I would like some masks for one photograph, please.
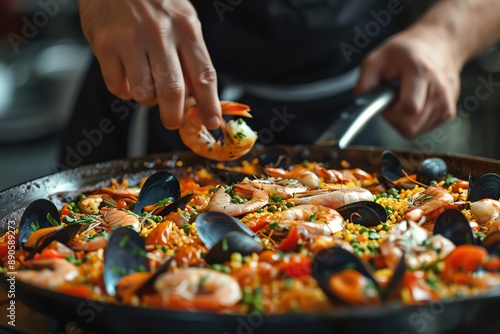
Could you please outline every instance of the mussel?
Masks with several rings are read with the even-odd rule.
[[[242,181],[246,178],[252,178],[255,176],[254,175],[223,169],[215,167],[211,166],[213,167],[209,167],[209,169],[215,178],[226,184],[229,184],[238,183]]]
[[[59,213],[57,208],[51,201],[44,199],[37,199],[27,206],[21,218],[18,234],[18,247],[22,247],[34,230],[59,225],[61,224]]]
[[[104,272],[104,282],[105,288],[109,295],[115,295],[116,291],[116,286],[122,277],[128,274],[139,271],[150,271],[150,266],[145,247],[145,241],[143,237],[133,230],[127,227],[119,227],[113,231],[108,243],[105,253]]]
[[[445,211],[439,215],[435,222],[433,233],[435,234],[439,234],[443,236],[451,241],[457,246],[465,244],[476,244],[477,242],[476,238],[467,218],[458,210],[451,209]]]
[[[385,289],[380,286],[373,276],[373,270],[354,255],[341,247],[335,246],[335,247],[322,250],[314,257],[312,265],[312,275],[317,281],[319,285],[332,302],[337,304],[354,305],[376,305],[391,300],[401,287],[405,271],[404,257],[403,256],[394,272],[392,279]],[[360,289],[360,291],[353,291],[353,289]],[[357,285],[353,287],[353,283]]]
[[[439,182],[446,179],[448,172],[447,165],[445,161],[440,158],[433,157],[435,158],[428,158],[422,161],[416,171],[417,177],[417,181],[427,185],[432,181],[436,181]]]
[[[472,183],[473,178],[471,174],[469,177],[469,185],[468,196],[467,200],[471,202],[475,202],[485,198],[489,198],[497,200],[500,198],[500,175],[493,173],[488,173],[483,175]]]
[[[198,234],[199,237],[210,250],[206,255],[205,259],[209,264],[216,263],[221,263],[229,260],[232,253],[238,252],[244,256],[249,255],[255,252],[259,253],[264,249],[257,235],[238,219],[223,213],[217,212],[205,212],[198,215],[195,221]]]
[[[259,156],[259,164],[263,166],[268,165],[274,168],[278,168],[289,169],[291,162],[291,158],[289,152],[285,148],[275,147],[269,147],[262,152]]]
[[[416,184],[410,180],[402,182],[395,182],[399,179],[413,174],[414,172],[410,170],[406,170],[402,161],[391,151],[386,150],[382,152],[381,159],[381,170],[382,176],[387,183],[392,187],[409,189],[413,188]],[[431,181],[444,181],[448,174],[448,171],[446,162],[440,158],[432,157],[433,158],[428,158],[422,161],[415,172],[416,176],[416,181],[421,184],[429,185]]]
[[[167,215],[171,212],[175,211],[180,208],[182,211],[191,200],[194,195],[194,193],[190,193],[174,201],[157,213],[155,214],[163,217]]]
[[[340,213],[345,220],[349,220],[353,223],[361,225],[367,227],[376,226],[383,222],[387,221],[387,214],[384,208],[379,204],[374,202],[366,201],[361,201],[345,205],[336,209],[336,211]]]
[[[481,241],[474,233],[466,217],[458,210],[446,210],[436,220],[434,228],[434,234],[440,234],[442,235],[451,241],[457,246],[465,244],[478,245],[483,247],[492,255],[500,256],[500,231],[495,231],[491,232]]]
[[[25,259],[30,260],[34,258],[35,254],[42,252],[45,248],[51,244],[52,242],[57,241],[65,245],[79,232],[83,225],[84,224],[78,223],[74,223],[63,228],[62,226],[55,231],[48,235],[43,237],[37,244],[36,246]]]
[[[136,205],[133,212],[141,216],[142,211],[145,206],[157,203],[159,201],[169,197],[175,200],[180,199],[180,185],[178,180],[172,173],[164,171],[165,172],[159,172],[152,175],[146,180],[139,194]]]

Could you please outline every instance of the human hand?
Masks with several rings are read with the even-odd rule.
[[[405,137],[412,138],[429,131],[454,118],[456,114],[456,106],[460,89],[460,72],[463,65],[452,53],[448,46],[445,38],[441,38],[439,32],[425,26],[417,26],[393,36],[367,55],[362,64],[361,75],[355,89],[355,94],[360,94],[374,88],[384,82],[395,80],[400,80],[401,86],[398,100],[387,110],[383,114],[387,121],[399,131]]]
[[[163,125],[168,129],[177,129],[183,120],[185,96],[187,91],[196,99],[202,121],[210,130],[220,127],[221,109],[217,91],[216,73],[212,63],[202,36],[201,26],[194,8],[188,0],[79,0],[81,21],[84,34],[100,64],[102,73],[108,90],[117,97],[124,99],[133,99],[141,104],[148,105],[158,104]]]

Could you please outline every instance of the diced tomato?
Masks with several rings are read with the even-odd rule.
[[[291,257],[289,261],[284,261],[278,266],[283,273],[285,277],[294,277],[296,278],[307,277],[311,275],[312,259],[309,257],[297,254]]]
[[[72,212],[68,203],[66,203],[61,210],[61,214],[64,215],[68,215],[72,213],[70,212]]]
[[[124,209],[128,209],[128,203],[123,199],[121,199],[117,201],[117,207],[119,210]]]
[[[60,289],[61,292],[67,294],[83,298],[90,298],[90,291],[87,285],[80,285],[76,286],[70,285],[72,286],[67,286]]]
[[[0,259],[6,256],[8,252],[8,245],[5,241],[5,243],[0,244]]]
[[[49,248],[45,248],[41,253],[37,254],[35,254],[34,259],[34,260],[41,259],[63,258],[66,258],[67,254],[62,254],[58,252],[57,251],[57,250]]]
[[[297,227],[293,227],[286,238],[282,240],[278,248],[279,250],[284,251],[293,251],[297,245],[300,239],[300,235],[298,231]]]
[[[264,217],[260,217],[257,222],[249,222],[247,226],[254,232],[256,232],[262,229],[268,225],[269,223],[268,219],[267,221],[267,216],[262,216]]]

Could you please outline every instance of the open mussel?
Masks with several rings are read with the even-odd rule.
[[[285,148],[275,147],[269,147],[262,152],[259,156],[259,164],[263,166],[268,165],[274,168],[279,168],[288,169],[291,164],[291,158],[289,152]]]
[[[472,183],[473,178],[471,174],[469,177],[469,185],[468,196],[467,200],[471,202],[475,202],[485,198],[489,198],[497,200],[500,198],[500,175],[493,173],[488,173],[483,175]]]
[[[180,184],[176,177],[171,173],[165,171],[163,172],[159,172],[152,175],[146,180],[139,194],[136,205],[133,212],[140,216],[144,207],[155,203],[166,198],[172,198],[176,200],[180,198]]]
[[[243,223],[237,219],[224,213],[218,212],[203,212],[196,217],[195,222],[198,235],[203,242],[208,248],[212,248],[216,243],[220,241],[225,234],[234,231],[241,232],[248,235],[257,241],[261,241],[253,231],[252,231]]]
[[[36,246],[25,259],[29,260],[33,259],[36,254],[40,253],[53,242],[56,241],[62,244],[67,245],[70,240],[72,240],[75,235],[79,232],[83,225],[84,224],[78,223],[74,223],[65,227],[60,226],[54,231],[43,237],[37,242]]]
[[[381,171],[383,179],[391,186],[397,188],[412,189],[417,184],[429,185],[433,181],[440,181],[445,180],[448,174],[448,171],[446,162],[440,158],[434,157],[423,160],[417,168],[415,174],[410,170],[406,170],[402,161],[391,151],[384,150],[381,156]],[[412,178],[404,178],[412,175]]]
[[[336,211],[340,213],[345,220],[349,220],[353,223],[361,225],[367,227],[376,226],[387,220],[387,215],[386,211],[383,206],[377,203],[368,201],[362,201],[345,205],[336,209]]]
[[[439,215],[435,222],[433,233],[435,234],[439,234],[443,236],[451,241],[457,246],[465,244],[476,244],[477,242],[473,231],[471,227],[467,218],[458,210],[451,209],[445,211]]]
[[[120,227],[114,230],[110,238],[105,252],[104,273],[104,282],[105,288],[109,295],[115,295],[116,291],[116,286],[122,277],[131,273],[142,271],[149,271],[150,267],[149,261],[145,247],[145,242],[144,238],[132,229],[125,227]]]
[[[261,243],[257,241],[247,234],[239,231],[232,231],[225,234],[209,251],[204,258],[208,264],[223,263],[230,260],[233,253],[237,252],[244,256],[262,252],[264,248]]]
[[[402,285],[405,271],[404,257],[400,260],[399,264],[395,270],[391,281],[385,289],[381,287],[374,277],[372,270],[353,254],[343,248],[336,246],[336,247],[325,249],[319,252],[313,260],[312,267],[312,275],[317,281],[319,285],[332,302],[339,304],[352,305],[377,305],[390,299]]]
[[[27,206],[21,217],[18,234],[18,243],[19,247],[23,247],[31,234],[36,230],[53,226],[57,226],[61,224],[58,209],[51,201],[44,199],[37,199]]]
[[[195,221],[198,235],[203,242],[210,250],[206,255],[205,259],[209,264],[216,263],[221,263],[230,259],[231,254],[236,252],[244,255],[249,255],[255,252],[260,253],[263,249],[260,240],[254,232],[250,230],[247,226],[237,219],[224,213],[216,212],[205,212],[198,215]]]
[[[194,195],[194,193],[190,193],[174,201],[157,213],[155,214],[163,217],[167,215],[171,212],[176,211],[179,209],[183,210],[186,206],[191,200]]]

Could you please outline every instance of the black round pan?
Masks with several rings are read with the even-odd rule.
[[[477,297],[435,302],[410,307],[396,304],[375,308],[342,308],[329,313],[270,316],[258,314],[231,315],[143,308],[87,300],[42,289],[16,281],[16,298],[38,311],[58,320],[62,331],[68,333],[78,333],[80,329],[87,329],[102,333],[133,333],[154,332],[195,334],[202,333],[361,333],[500,333],[500,319],[492,314],[500,308],[500,293]],[[8,189],[0,192],[0,234],[6,232],[8,221],[18,221],[24,207],[37,198],[57,199],[59,193],[74,194],[78,191],[91,189],[106,183],[111,178],[129,177],[132,181],[161,169],[167,169],[176,173],[175,163],[180,160],[187,166],[206,164],[204,160],[188,152],[172,154],[156,155],[136,159],[120,160],[82,167],[46,176]],[[369,171],[378,171],[381,149],[371,148],[360,148],[336,151],[325,147],[284,147],[294,162],[304,159],[329,162],[333,168],[338,167],[341,160],[346,160],[354,167],[359,167]],[[448,164],[450,173],[467,180],[469,172],[479,176],[487,172],[500,172],[500,161],[467,156],[432,154],[445,160]],[[415,165],[431,155],[416,151],[397,151],[403,161],[409,165]],[[250,153],[250,157],[258,155],[261,150],[257,149]],[[5,289],[8,283],[2,278],[0,282]]]

